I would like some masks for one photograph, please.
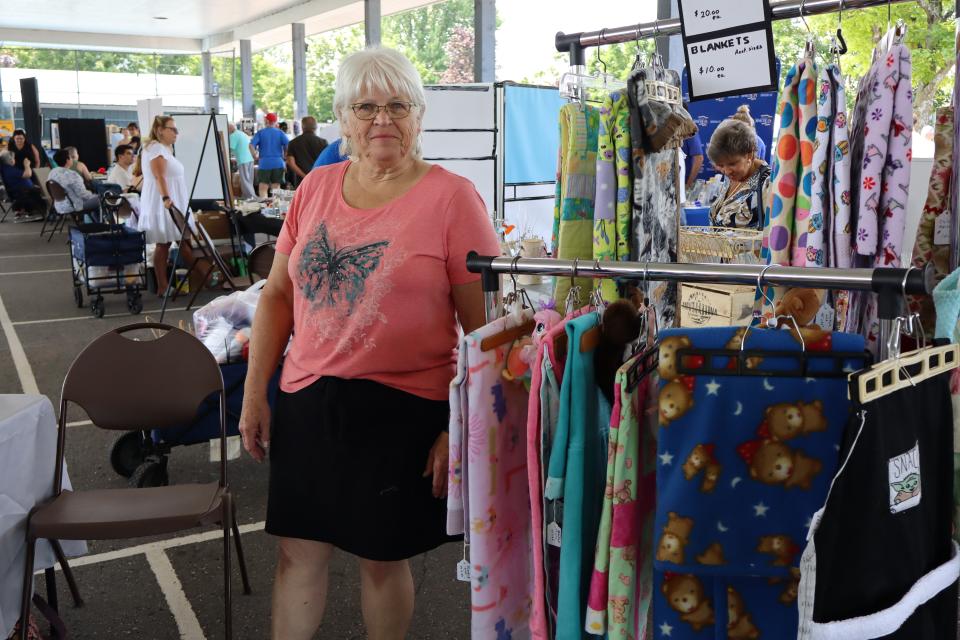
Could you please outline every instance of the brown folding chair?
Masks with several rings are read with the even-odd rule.
[[[267,279],[270,273],[276,252],[275,247],[275,241],[268,241],[256,246],[250,253],[248,260],[248,270],[251,275],[251,280],[255,276],[259,279]]]
[[[232,275],[229,267],[223,259],[206,230],[201,224],[196,224],[197,234],[193,229],[188,227],[183,213],[175,206],[170,206],[169,211],[178,230],[186,242],[190,242],[193,249],[198,252],[188,270],[187,278],[179,282],[171,297],[175,299],[184,283],[189,279],[189,275],[204,262],[208,264],[200,284],[194,292],[185,310],[189,310],[202,289],[209,281],[214,269],[218,269],[222,275],[225,283],[232,292],[248,288],[252,283],[250,276],[240,276]],[[185,227],[187,231],[183,236]]]
[[[51,210],[59,217],[53,221],[53,227],[47,240],[49,243],[53,236],[58,230],[62,231],[66,223],[67,216],[73,221],[74,225],[79,226],[83,221],[83,216],[86,211],[78,211],[72,210],[62,214],[56,211],[56,203],[64,201],[70,202],[67,194],[64,188],[56,182],[52,180],[48,180],[46,184],[47,190],[54,202],[51,206]],[[42,238],[47,226],[46,218],[40,233]]]
[[[226,400],[220,368],[212,355],[197,338],[166,324],[138,323],[114,329],[93,341],[79,354],[66,374],[62,389],[54,483],[54,498],[29,512],[26,531],[27,555],[23,578],[21,620],[28,619],[36,540],[121,539],[163,534],[218,523],[223,529],[225,630],[227,639],[232,637],[230,534],[232,529],[245,594],[251,593],[236,518],[236,509],[227,481]],[[114,430],[128,430],[133,423],[148,429],[174,428],[193,422],[199,406],[214,393],[219,397],[221,470],[218,482],[157,487],[79,491],[63,491],[62,482],[68,402],[81,406],[96,427]],[[123,334],[150,329],[166,332],[157,339],[133,340]],[[22,629],[20,640],[26,640],[26,627]]]

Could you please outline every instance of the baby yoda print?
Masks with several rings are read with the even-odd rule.
[[[894,498],[894,505],[899,504],[915,496],[919,495],[920,491],[920,478],[919,474],[911,473],[901,482],[896,482],[891,485],[897,492]]]
[[[890,512],[895,514],[909,509],[919,505],[922,498],[922,491],[920,461],[919,442],[912,449],[889,460],[888,465],[889,499]]]

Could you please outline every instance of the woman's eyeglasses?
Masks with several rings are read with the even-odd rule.
[[[174,127],[165,126],[164,129],[168,129],[172,131],[176,134],[178,134],[179,133],[178,128]]]
[[[375,119],[381,110],[386,112],[391,119],[401,119],[409,116],[415,104],[401,101],[393,101],[384,105],[380,105],[373,103],[358,103],[350,105],[350,107],[357,118],[361,120],[371,120]]]

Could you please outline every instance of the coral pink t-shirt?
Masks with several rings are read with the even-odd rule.
[[[451,286],[478,281],[480,277],[466,270],[466,254],[473,249],[484,255],[499,255],[499,244],[484,203],[471,182],[436,165],[406,193],[383,207],[359,210],[347,204],[341,193],[349,161],[312,170],[297,190],[276,245],[277,251],[289,256],[289,275],[293,284],[294,336],[283,367],[281,389],[294,393],[323,376],[372,380],[430,400],[447,400],[449,382],[454,378],[458,333]]]

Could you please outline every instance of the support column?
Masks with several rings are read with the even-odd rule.
[[[382,41],[381,22],[381,4],[380,0],[364,0],[364,21],[365,45],[368,46],[380,45]]]
[[[495,27],[496,23],[495,0],[474,0],[474,23],[475,35],[474,78],[476,82],[495,82]]]
[[[294,92],[294,119],[299,120],[308,114],[306,71],[306,56],[305,25],[301,23],[292,23],[293,78]],[[293,127],[291,122],[291,131]]]
[[[255,107],[253,95],[252,76],[252,49],[250,40],[240,40],[241,93],[242,109],[243,118],[255,118]]]
[[[204,98],[204,111],[209,113],[215,110],[219,110],[219,92],[215,90],[211,53],[208,51],[203,51],[201,55]]]

